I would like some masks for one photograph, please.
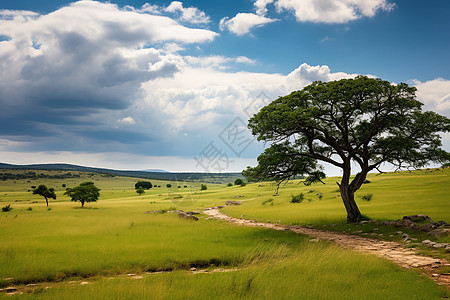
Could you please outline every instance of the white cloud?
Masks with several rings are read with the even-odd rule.
[[[289,11],[293,12],[299,22],[333,23],[344,23],[364,17],[372,17],[379,11],[391,11],[396,5],[385,0],[277,0],[275,4],[278,11]]]
[[[272,3],[275,1],[273,0],[256,0],[254,4],[256,11],[257,14],[260,15],[264,15],[267,13],[268,9],[267,10],[267,5]]]
[[[202,11],[195,7],[189,7],[187,8],[183,7],[183,6],[182,2],[178,1],[173,1],[164,11],[174,13],[178,12],[182,14],[181,15],[180,19],[183,21],[195,24],[203,24],[208,23],[210,22],[210,18]]]
[[[424,109],[427,110],[431,110],[446,115],[450,117],[450,81],[442,78],[438,78],[436,79],[423,82],[416,80],[412,80],[411,84],[417,88],[416,94],[418,99],[425,104]]]
[[[118,120],[117,122],[124,125],[135,125],[136,123],[134,119],[130,116],[129,116]]]
[[[235,34],[241,36],[248,34],[252,28],[256,27],[260,27],[266,24],[276,21],[275,19],[268,18],[263,16],[251,13],[238,13],[236,16],[230,19],[226,17],[220,20],[220,28],[222,31],[226,29]]]

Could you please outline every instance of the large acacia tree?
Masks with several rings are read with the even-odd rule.
[[[48,199],[49,198],[56,199],[56,196],[54,188],[48,188],[44,185],[40,185],[35,189],[33,190],[33,194],[36,194],[44,197],[46,202],[47,207],[49,206]]]
[[[271,145],[258,158],[258,166],[249,168],[242,173],[250,180],[255,181],[268,179],[285,180],[298,175],[309,175],[308,182],[315,182],[323,177],[318,161],[326,162],[343,170],[342,179],[338,184],[343,202],[347,210],[347,222],[358,222],[361,214],[355,201],[354,196],[365,180],[368,172],[379,169],[383,164],[389,163],[400,168],[408,167],[419,168],[431,162],[440,163],[449,161],[449,154],[441,149],[441,139],[438,133],[450,131],[450,119],[433,112],[422,112],[421,108],[423,104],[416,99],[415,94],[416,88],[403,83],[395,85],[383,80],[360,76],[356,78],[329,82],[315,82],[301,90],[277,99],[262,109],[249,120],[249,127],[259,140],[267,142]],[[352,168],[356,164],[358,174],[351,180]]]
[[[95,186],[93,182],[84,182],[79,185],[79,186],[72,188],[67,188],[65,193],[63,194],[68,196],[71,197],[71,201],[77,201],[81,202],[81,206],[84,207],[84,203],[87,202],[96,202],[98,199],[100,195],[100,189]]]

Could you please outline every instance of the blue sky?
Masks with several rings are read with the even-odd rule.
[[[253,164],[264,146],[254,141],[244,127],[250,113],[277,97],[302,88],[316,79],[325,81],[351,77],[359,74],[376,76],[392,82],[406,82],[418,88],[417,98],[425,103],[425,108],[450,117],[450,26],[448,22],[450,1],[324,0],[163,1],[63,1],[1,0],[0,8],[0,161],[17,164],[60,162],[124,169],[144,169],[155,168],[173,171],[241,171],[246,165]],[[444,148],[450,151],[450,137],[444,135]],[[217,154],[213,163],[208,158],[213,153]]]

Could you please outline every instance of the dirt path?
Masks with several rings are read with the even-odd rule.
[[[256,221],[230,217],[220,212],[218,207],[204,209],[204,213],[216,219],[222,220],[242,226],[261,227],[277,230],[289,230],[298,233],[308,235],[321,240],[333,241],[346,248],[375,255],[386,258],[405,268],[417,268],[423,270],[426,275],[430,277],[440,285],[444,285],[450,288],[450,273],[440,273],[439,268],[443,266],[450,266],[449,262],[443,259],[437,259],[429,257],[417,255],[415,249],[411,248],[407,248],[402,244],[394,242],[377,240],[363,237],[325,230],[314,229],[298,226],[294,226],[266,223]],[[314,239],[311,242],[318,241]]]

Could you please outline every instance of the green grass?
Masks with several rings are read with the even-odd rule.
[[[361,189],[356,193],[356,200],[362,214],[372,219],[381,220],[397,220],[406,215],[421,214],[426,214],[436,221],[443,220],[450,222],[450,169],[434,171],[423,171],[392,173],[379,175],[369,174],[369,179],[371,183],[363,185]],[[346,222],[346,213],[336,184],[337,178],[327,178],[324,185],[318,184],[309,187],[295,181],[281,186],[279,196],[273,196],[276,187],[271,183],[255,184],[248,185],[242,193],[246,197],[240,198],[244,205],[224,208],[225,213],[239,217],[243,215],[248,218],[253,218],[266,221],[290,224],[330,224]],[[306,199],[301,203],[290,203],[291,197],[300,193],[304,193]],[[373,194],[371,201],[363,201],[358,195]],[[274,206],[262,205],[263,201],[273,198]]]
[[[81,178],[77,179],[26,181],[28,180],[0,181],[0,206],[11,204],[14,210],[0,213],[0,286],[38,281],[39,289],[27,288],[30,293],[14,296],[18,298],[71,299],[199,299],[260,299],[267,298],[290,299],[438,299],[449,295],[446,291],[416,272],[404,270],[383,259],[346,250],[327,242],[311,243],[307,237],[288,232],[236,226],[213,220],[206,220],[204,216],[197,222],[180,219],[173,213],[146,215],[146,211],[167,210],[171,208],[191,210],[224,204],[228,200],[242,201],[243,205],[223,208],[227,214],[275,222],[321,226],[345,226],[345,211],[336,191],[335,177],[327,179],[326,184],[307,187],[293,182],[281,187],[279,196],[273,196],[276,187],[273,183],[251,184],[244,187],[208,184],[207,191],[200,191],[200,183],[172,183],[173,188],[167,189],[165,181],[151,181],[163,188],[152,188],[139,197],[134,190],[135,178],[91,176],[81,172]],[[358,199],[362,213],[377,220],[396,219],[408,214],[424,213],[436,220],[449,220],[449,170],[424,173],[426,172],[373,175],[369,178],[372,183],[365,185],[359,194],[374,194],[370,202]],[[69,188],[87,180],[92,181],[102,190],[98,203],[87,203],[84,209],[63,195],[63,182]],[[41,184],[55,187],[59,198],[50,201],[50,212],[43,198],[26,191],[32,186]],[[213,266],[238,267],[236,272],[224,273],[192,274],[187,270],[193,266],[214,270]],[[146,275],[139,280],[126,277],[126,272],[139,274],[157,270],[173,270],[164,274]],[[291,195],[305,194],[303,203],[290,203]],[[89,285],[80,285],[81,280],[89,280]]]

